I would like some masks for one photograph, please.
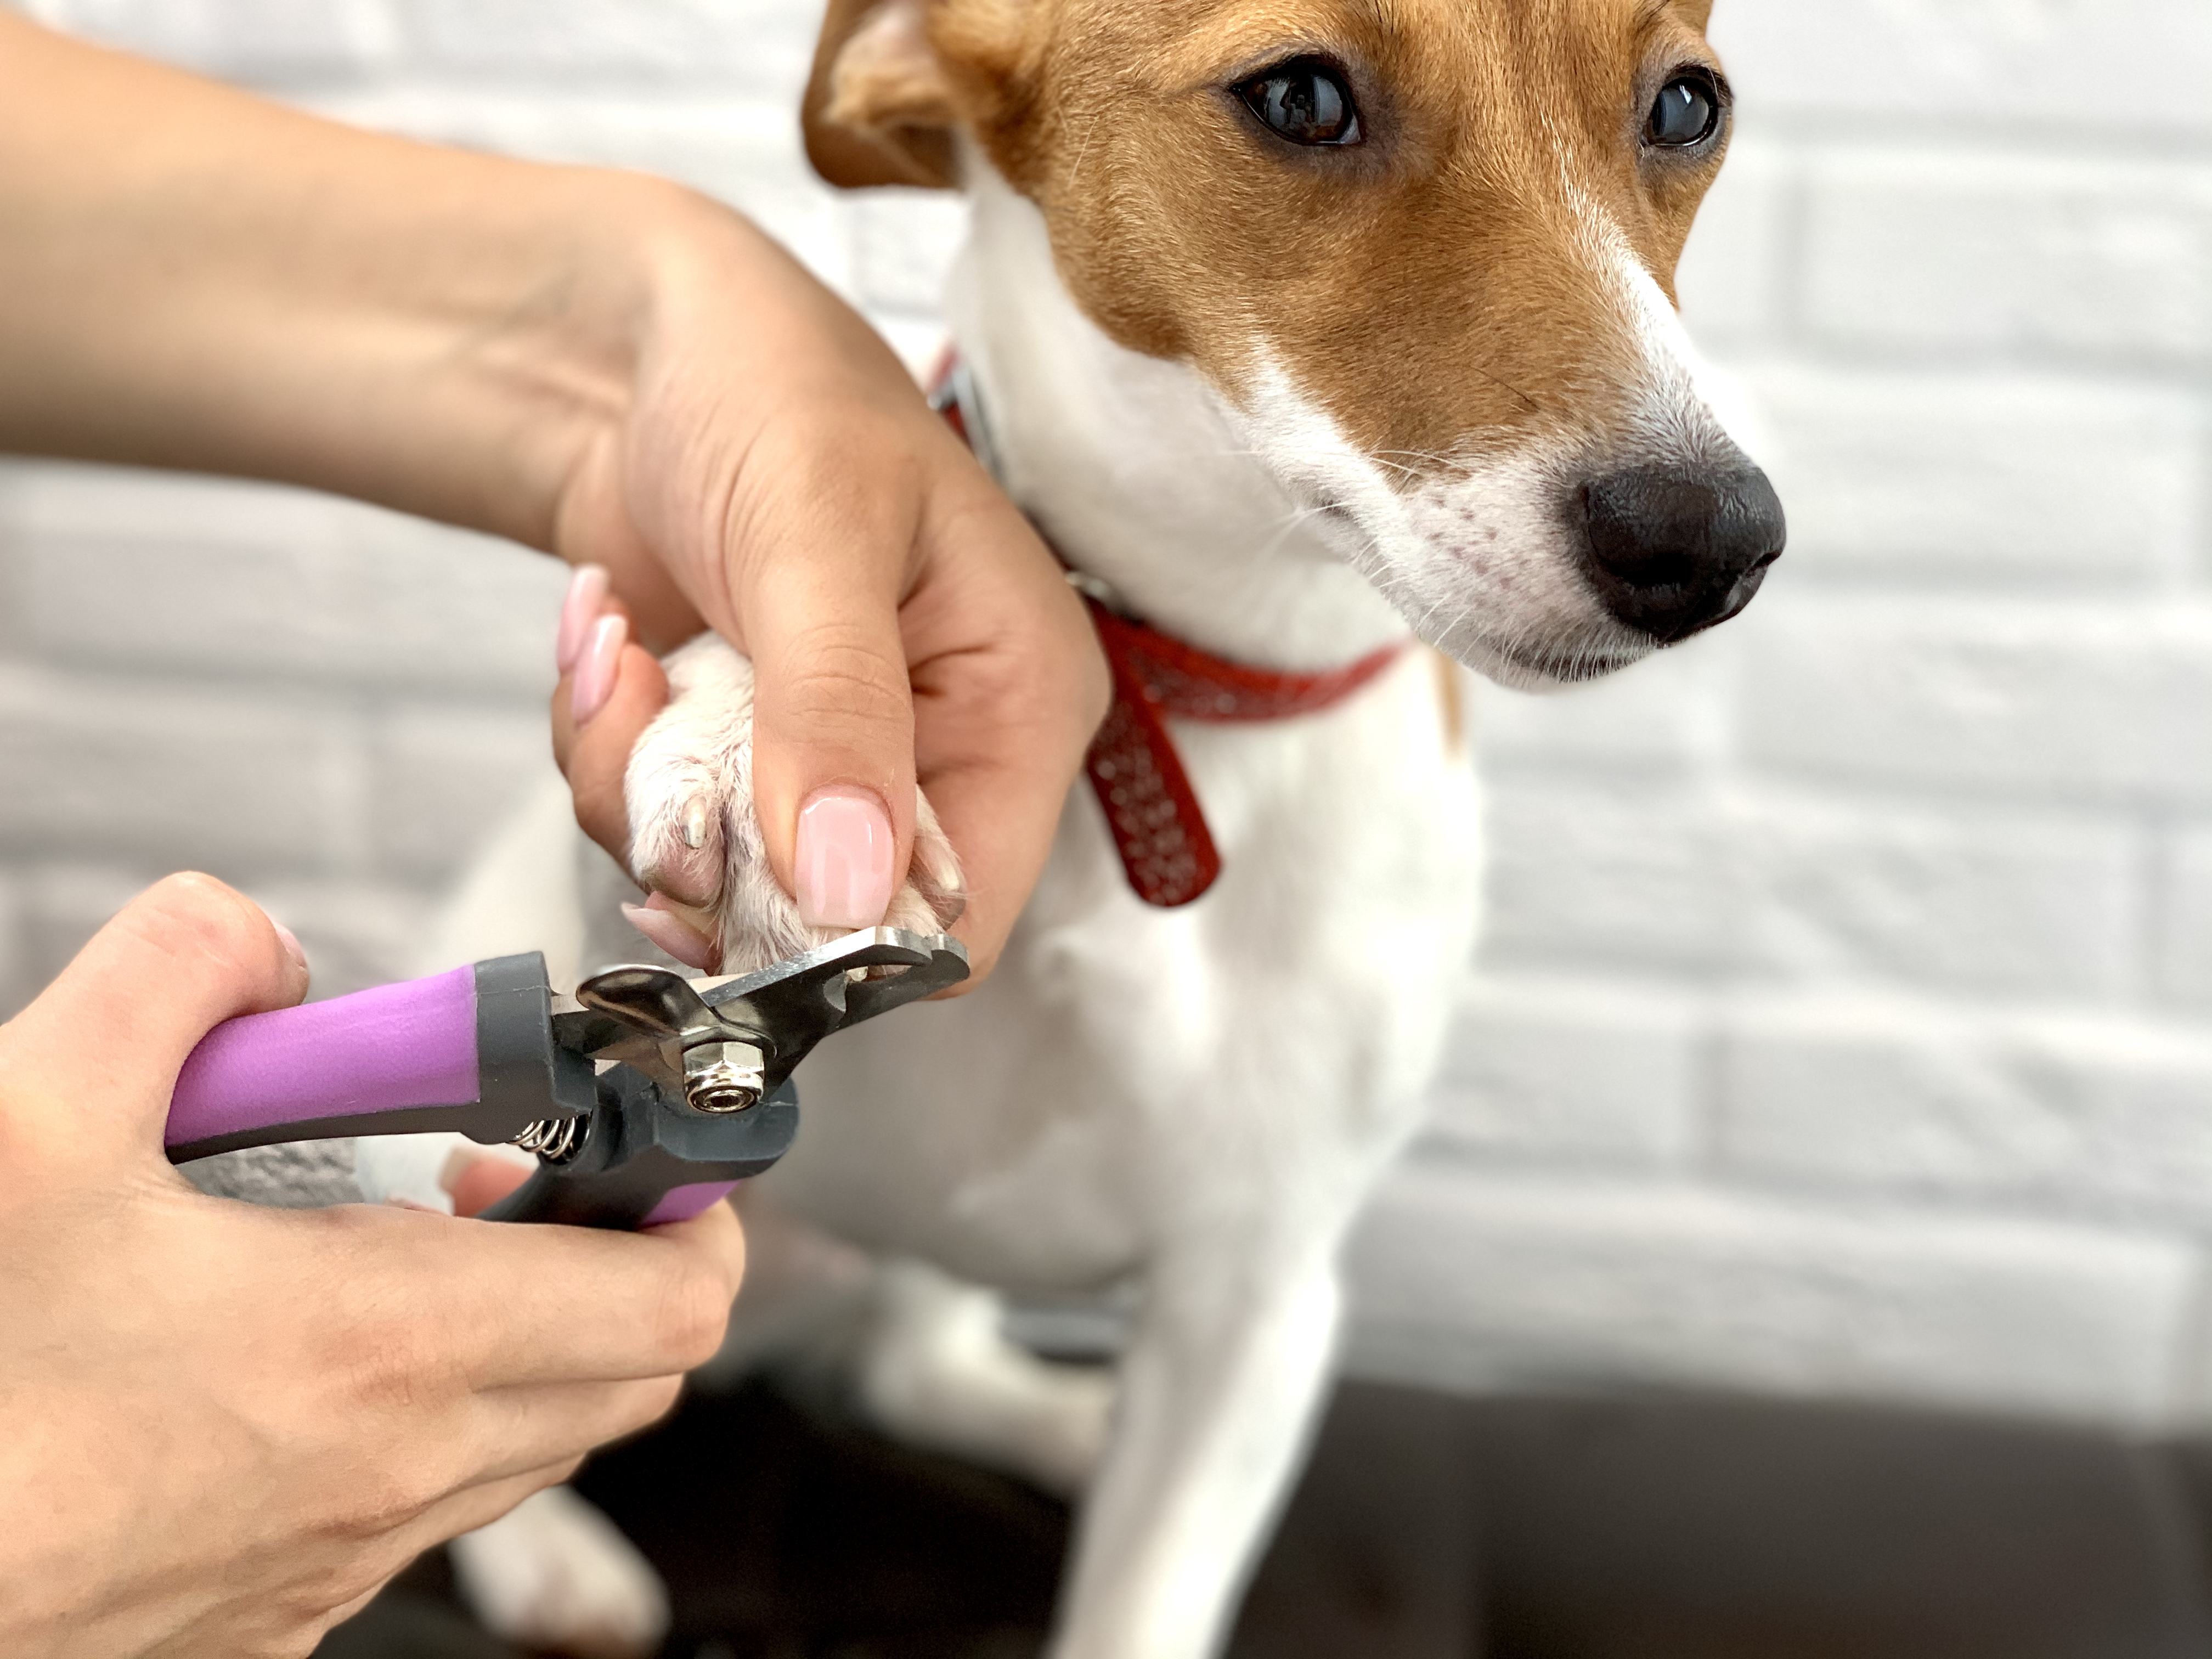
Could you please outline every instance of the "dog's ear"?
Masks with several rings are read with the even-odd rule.
[[[952,88],[928,38],[926,0],[830,0],[802,111],[806,153],[817,173],[831,185],[845,189],[890,184],[948,189],[957,185],[951,132],[956,119]]]

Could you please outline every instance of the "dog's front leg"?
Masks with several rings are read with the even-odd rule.
[[[1206,1659],[1219,1650],[1261,1542],[1291,1474],[1331,1364],[1340,1302],[1332,1231],[1320,1249],[1310,1237],[1273,1255],[1214,1237],[1203,1247],[1170,1252],[1155,1264],[1142,1314],[1121,1365],[1119,1417],[1079,1526],[1077,1556],[1052,1653],[1054,1659]]]

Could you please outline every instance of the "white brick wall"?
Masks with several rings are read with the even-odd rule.
[[[1683,283],[1692,328],[1754,395],[1795,528],[1794,551],[1744,621],[1607,687],[1549,702],[1486,695],[1479,714],[1495,807],[1494,917],[1428,1137],[1359,1241],[1355,1364],[1459,1383],[1648,1381],[1883,1396],[2153,1425],[2212,1414],[2205,1272],[2212,1235],[2212,12],[2199,0],[1722,0],[1716,31],[1744,94],[1741,144],[1693,245]],[[188,860],[242,880],[300,924],[333,989],[390,973],[472,841],[544,763],[538,709],[559,572],[515,550],[286,491],[18,465],[0,488],[0,994],[20,998],[140,879]],[[35,0],[40,15],[364,122],[478,145],[662,170],[755,212],[918,356],[957,217],[932,197],[831,198],[805,175],[791,118],[813,9],[766,0]]]
[[[1794,527],[1793,550],[1745,621],[1620,683],[1553,703],[1488,698],[1482,740],[1497,801],[1494,921],[1434,1131],[1362,1238],[1359,1364],[1459,1382],[1649,1380],[1876,1395],[2148,1423],[2204,1418],[2203,1267],[2212,1219],[2212,619],[2205,394],[2212,374],[2212,14],[2193,0],[1855,0],[1822,8],[1722,2],[1716,29],[1743,95],[1743,142],[1691,252],[1683,287],[1692,329],[1753,393]]]

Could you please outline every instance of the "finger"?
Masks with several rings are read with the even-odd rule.
[[[552,538],[556,550],[580,568],[592,563],[609,570],[611,589],[627,603],[635,636],[653,651],[665,651],[696,635],[704,625],[696,609],[675,581],[666,563],[640,534],[630,514],[626,465],[620,436],[611,431],[593,442],[580,461],[560,501]]]
[[[400,1566],[350,1600],[321,1616],[313,1634],[318,1637],[327,1635],[330,1630],[345,1623],[364,1610],[413,1559],[410,1555]]]
[[[498,1520],[534,1493],[568,1480],[581,1465],[581,1458],[571,1458],[532,1470],[461,1487],[428,1507],[393,1534],[392,1543],[407,1559]]]
[[[688,1220],[661,1224],[651,1229],[651,1237],[675,1241],[687,1249],[697,1250],[714,1262],[727,1280],[732,1297],[741,1285],[747,1261],[746,1243],[742,1224],[732,1202],[716,1202]]]
[[[119,1100],[125,1106],[115,1126],[136,1140],[164,1121],[179,1069],[189,1053],[215,1025],[233,1017],[295,1005],[306,993],[309,974],[297,946],[252,901],[211,877],[188,873],[168,878],[137,896],[101,929],[40,998],[0,1032],[1,1072],[64,1101]],[[73,1121],[72,1133],[89,1133],[95,1124]]]
[[[386,1305],[425,1306],[440,1322],[441,1352],[450,1352],[459,1374],[478,1389],[550,1383],[631,1381],[678,1374],[705,1362],[718,1349],[743,1271],[743,1237],[727,1206],[716,1206],[697,1218],[647,1234],[617,1234],[576,1228],[464,1220],[394,1209],[379,1212],[379,1223],[399,1233],[392,1248],[376,1255]]]
[[[1044,864],[1071,786],[1107,704],[1108,680],[1094,630],[1058,567],[1018,514],[994,494],[969,497],[932,523],[927,570],[905,610],[915,686],[916,753],[921,783],[961,862],[966,884],[967,906],[954,930],[969,947],[974,986],[989,973]]]
[[[376,1583],[315,1620],[322,1632],[345,1622],[366,1607],[390,1583],[424,1553],[500,1519],[535,1493],[568,1481],[581,1465],[582,1458],[571,1458],[525,1472],[461,1486],[374,1541]]]
[[[667,1414],[682,1393],[681,1375],[612,1383],[550,1385],[500,1389],[474,1396],[469,1431],[477,1451],[477,1482],[502,1479],[565,1459],[576,1458],[647,1428]]]
[[[564,678],[573,669],[584,647],[592,625],[607,609],[611,595],[611,576],[606,566],[588,562],[574,568],[564,599],[556,628],[555,654],[557,672]]]
[[[772,870],[810,925],[854,928],[878,923],[905,870],[914,829],[913,717],[907,659],[896,612],[915,559],[927,441],[919,454],[902,419],[866,410],[851,416],[858,430],[819,431],[800,422],[749,457],[744,514],[731,527],[730,602],[755,669],[754,801]]]
[[[457,1217],[474,1218],[530,1180],[533,1170],[506,1157],[485,1153],[466,1158],[452,1171],[447,1184]]]
[[[634,643],[619,653],[611,689],[595,714],[580,725],[575,718],[575,675],[564,676],[554,695],[551,711],[556,758],[571,785],[578,823],[586,833],[627,867],[630,835],[623,784],[630,753],[646,728],[667,703],[667,682],[657,659]]]

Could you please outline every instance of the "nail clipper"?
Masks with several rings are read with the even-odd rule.
[[[483,1145],[511,1144],[536,1153],[539,1165],[523,1186],[486,1212],[486,1218],[630,1230],[690,1218],[775,1163],[791,1146],[799,1122],[792,1071],[826,1036],[965,980],[969,959],[956,939],[881,927],[853,934],[752,975],[693,979],[653,966],[611,967],[582,981],[573,1002],[553,994],[542,954],[499,957],[418,981],[230,1021],[211,1031],[185,1062],[175,1088],[165,1139],[172,1164],[247,1147],[352,1136],[454,1131]]]

